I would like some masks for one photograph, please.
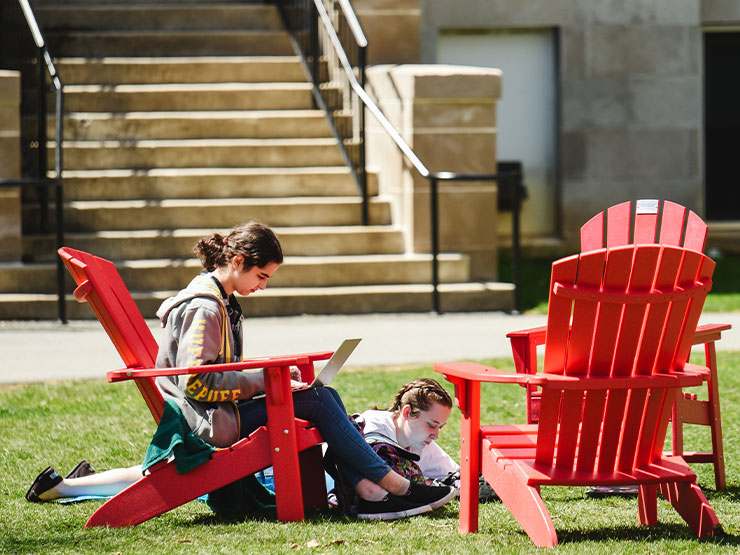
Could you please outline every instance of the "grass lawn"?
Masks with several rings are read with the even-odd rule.
[[[457,501],[428,515],[394,522],[361,523],[332,514],[312,516],[304,523],[281,524],[270,516],[229,523],[215,518],[203,502],[192,502],[136,527],[124,529],[83,529],[84,522],[101,502],[93,501],[69,505],[27,503],[23,496],[33,477],[50,463],[63,475],[85,457],[99,470],[140,462],[155,426],[134,384],[108,384],[102,381],[80,381],[0,388],[0,434],[5,440],[0,452],[0,553],[416,553],[539,552],[500,502],[481,506],[481,530],[479,534],[459,535],[457,531]],[[720,353],[719,358],[728,489],[715,493],[711,465],[695,465],[699,480],[727,535],[712,541],[698,541],[668,503],[661,498],[658,506],[659,526],[652,528],[637,527],[637,501],[616,498],[597,500],[585,497],[585,488],[543,488],[543,496],[549,508],[561,543],[557,551],[572,553],[737,553],[740,547],[740,463],[734,453],[740,449],[740,371],[740,353]],[[377,405],[385,409],[398,386],[416,376],[436,376],[429,367],[406,369],[370,369],[341,374],[334,382],[352,413]],[[485,386],[485,421],[500,423],[522,423],[524,414],[524,393],[518,386]],[[439,442],[451,453],[459,453],[459,413],[455,411]],[[686,428],[686,448],[706,449],[710,441],[706,430]],[[508,360],[486,361],[502,368],[512,367]]]

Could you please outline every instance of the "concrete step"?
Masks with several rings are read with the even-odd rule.
[[[234,30],[261,29],[283,30],[283,25],[275,5],[222,3],[218,2],[170,4],[144,3],[133,2],[127,3],[86,5],[83,10],[79,5],[45,5],[37,6],[34,12],[44,32],[59,31],[95,31],[123,29],[130,30]]]
[[[271,288],[239,300],[248,317],[284,316],[306,314],[342,314],[408,312],[426,312],[432,310],[432,287],[425,284],[387,285],[297,288]],[[463,312],[499,310],[510,311],[513,306],[513,284],[498,282],[441,284],[439,288],[441,310],[448,312]],[[57,319],[57,297],[53,294],[0,294],[0,319]],[[161,303],[176,291],[154,291],[145,293],[134,292],[132,296],[145,318],[153,318]],[[87,305],[76,302],[72,295],[66,297],[67,316],[71,319],[91,319],[95,316]]]
[[[320,227],[275,228],[286,256],[335,256],[389,254],[401,254],[404,250],[402,230],[393,226],[326,226]],[[215,231],[210,229],[181,229],[170,231],[152,229],[148,230],[99,231],[88,233],[65,233],[64,245],[100,255],[113,260],[154,259],[183,259],[192,256],[192,249],[199,239]],[[23,239],[23,258],[37,262],[56,262],[56,239],[51,236],[30,236]],[[229,229],[224,229],[220,232],[225,233]]]
[[[324,287],[429,283],[431,279],[431,257],[427,255],[388,254],[384,255],[309,256],[287,257],[279,270],[270,281],[268,288],[303,287]],[[185,259],[141,259],[116,262],[116,266],[126,286],[132,291],[158,291],[163,285],[177,289],[183,288],[202,269],[199,261],[189,255]],[[0,264],[0,293],[44,293],[56,291],[56,264],[48,263],[30,265]],[[469,259],[461,254],[444,254],[439,257],[440,281],[445,283],[464,282],[469,279]],[[68,285],[70,294],[74,285],[70,279]]]
[[[108,86],[104,85],[75,85],[65,86],[65,112],[97,112],[118,113],[148,111],[196,111],[203,110],[218,111],[241,110],[301,110],[312,109],[311,83],[182,83]]]
[[[64,167],[73,170],[84,169],[153,168],[234,167],[288,167],[341,166],[344,162],[334,138],[318,138],[314,139],[209,139],[118,141],[64,141]],[[54,144],[49,150],[49,167],[53,167]]]
[[[359,197],[306,197],[299,198],[247,199],[243,198],[147,201],[69,202],[65,208],[65,227],[69,233],[102,230],[142,230],[151,229],[172,230],[184,227],[216,229],[228,224],[252,220],[262,221],[273,227],[334,226],[358,225],[361,220],[361,201]],[[369,217],[371,225],[391,225],[390,203],[373,197],[369,204]],[[24,213],[24,221],[33,221],[32,216]]]
[[[64,135],[78,141],[172,139],[241,138],[301,138],[332,137],[331,130],[322,110],[280,110],[258,111],[231,110],[227,111],[151,112],[129,112],[125,114],[100,112],[77,112],[69,114],[64,118]],[[50,134],[54,128],[55,117],[50,117],[48,127]]]
[[[49,50],[59,57],[181,56],[291,56],[296,54],[286,31],[263,30],[143,31],[110,30],[112,31],[76,31],[72,33],[53,31],[45,34]]]
[[[93,84],[127,84],[257,82],[306,82],[306,76],[298,56],[199,56],[194,57],[106,58],[102,59],[86,58],[61,58],[56,60],[55,64],[66,85]]]
[[[71,200],[161,200],[165,199],[291,197],[320,196],[352,196],[358,194],[358,188],[346,167],[342,166],[326,167],[262,168],[167,168],[143,170],[126,169],[106,170],[64,170],[64,199]],[[377,174],[368,173],[368,190],[370,196],[377,195]]]

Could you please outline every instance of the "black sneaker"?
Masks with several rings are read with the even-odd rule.
[[[444,485],[435,485],[431,486],[411,481],[408,492],[403,497],[405,500],[420,504],[427,504],[433,509],[440,507],[452,500],[456,494],[456,488]]]
[[[77,478],[95,474],[96,472],[87,460],[83,460],[78,463],[70,473],[65,477],[66,479]]]
[[[359,499],[357,517],[361,519],[370,520],[391,520],[423,514],[431,511],[432,507],[427,504],[414,503],[406,498],[389,494],[384,501],[376,502]]]
[[[27,492],[25,498],[30,502],[43,502],[38,496],[47,491],[61,482],[63,478],[51,467],[46,467],[37,477]]]

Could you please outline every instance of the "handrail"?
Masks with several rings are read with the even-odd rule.
[[[367,47],[368,43],[367,39],[358,20],[349,0],[337,0],[342,12],[343,12],[354,37],[356,41],[361,48]]]
[[[36,47],[38,55],[38,109],[37,122],[38,144],[37,177],[42,187],[40,191],[41,231],[48,232],[48,196],[47,187],[53,185],[55,192],[55,230],[57,249],[63,246],[64,241],[62,173],[63,169],[63,83],[56,69],[32,9],[28,0],[17,0],[21,9]],[[46,76],[44,72],[44,64],[49,74],[55,90],[55,139],[54,177],[51,181],[47,174],[47,140]],[[64,268],[61,259],[55,256],[57,263],[57,300],[58,318],[63,323],[67,322],[65,301]]]
[[[332,133],[338,144],[341,155],[350,171],[351,176],[362,196],[361,219],[363,225],[369,225],[369,205],[365,167],[365,141],[364,110],[359,110],[359,125],[346,116],[351,113],[357,113],[356,96],[352,96],[342,80],[343,73],[335,72],[332,64],[322,65],[322,54],[325,49],[332,53],[345,52],[339,39],[319,35],[319,19],[312,9],[312,0],[274,0],[278,5],[281,16],[295,46],[302,56],[302,63],[313,84],[312,93],[315,107],[322,109],[325,113]],[[345,14],[350,2],[345,1],[334,4],[340,10],[334,13],[338,19],[337,24],[342,30],[343,35],[352,46],[352,54],[356,61],[355,66],[360,73],[361,83],[365,80],[366,51],[367,41],[353,12],[352,16],[341,19]],[[339,40],[339,49],[333,44],[326,45],[334,40]],[[326,67],[330,73],[328,77],[323,74]]]
[[[345,76],[353,91],[375,118],[397,147],[420,175],[430,181],[430,222],[432,250],[432,298],[433,310],[438,313],[442,312],[440,305],[438,264],[439,248],[438,207],[438,181],[497,181],[501,186],[505,183],[512,187],[512,234],[513,250],[512,275],[514,286],[514,313],[519,311],[519,296],[518,292],[519,274],[519,213],[520,203],[525,194],[521,164],[517,162],[503,162],[497,165],[497,173],[479,174],[459,173],[446,171],[432,172],[428,169],[365,90],[364,85],[359,82],[322,0],[312,0],[320,20],[344,72]],[[347,20],[358,21],[349,2],[339,0],[338,5],[352,15]],[[364,76],[364,66],[360,74]],[[365,167],[361,173],[365,175]]]

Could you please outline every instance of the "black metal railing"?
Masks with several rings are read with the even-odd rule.
[[[23,232],[50,233],[49,190],[54,189],[54,224],[57,248],[64,244],[62,168],[63,164],[63,84],[54,64],[28,0],[17,0],[19,2],[3,1],[0,8],[0,68],[20,71],[22,86],[21,113],[21,179],[0,179],[0,187],[22,187],[24,194],[24,201],[35,192],[38,209],[35,222],[23,221]],[[54,92],[55,112],[55,149],[53,173],[48,171],[47,132],[48,114],[47,97],[50,92]],[[59,320],[66,323],[64,268],[60,258],[55,256],[57,263],[57,304]]]
[[[339,144],[342,155],[360,192],[362,199],[361,219],[364,226],[369,224],[369,203],[365,165],[365,125],[362,104],[344,69],[349,67],[353,78],[364,88],[365,78],[367,40],[348,0],[332,0],[327,7],[322,1],[306,0],[276,0],[284,23],[302,55],[304,67],[313,82],[313,96],[316,107],[323,109],[328,116],[331,130]]]
[[[519,220],[521,200],[526,197],[526,189],[523,183],[523,170],[520,162],[498,162],[496,173],[476,174],[449,172],[431,172],[422,162],[365,90],[364,81],[365,70],[352,63],[338,34],[333,21],[322,0],[277,0],[288,29],[294,37],[307,65],[319,67],[317,59],[323,57],[337,64],[331,71],[335,80],[340,73],[344,75],[342,80],[351,90],[352,98],[356,97],[375,118],[413,168],[430,183],[430,221],[432,268],[432,300],[433,310],[438,313],[442,312],[439,293],[438,259],[439,255],[438,188],[439,181],[494,181],[498,183],[500,195],[498,205],[501,210],[512,209],[512,279],[514,287],[513,310],[519,312],[519,289],[520,235]],[[344,13],[344,19],[361,29],[349,2],[337,0],[331,4]],[[364,139],[364,110],[358,108],[355,113]],[[363,167],[355,171],[365,177],[364,158]],[[368,47],[363,35],[363,51]],[[362,83],[358,78],[358,74],[363,78]],[[317,70],[312,76],[320,75]],[[319,40],[319,36],[324,37],[323,42]],[[367,203],[366,189],[364,203]],[[335,51],[330,54],[329,47]],[[304,51],[304,45],[310,48]]]

